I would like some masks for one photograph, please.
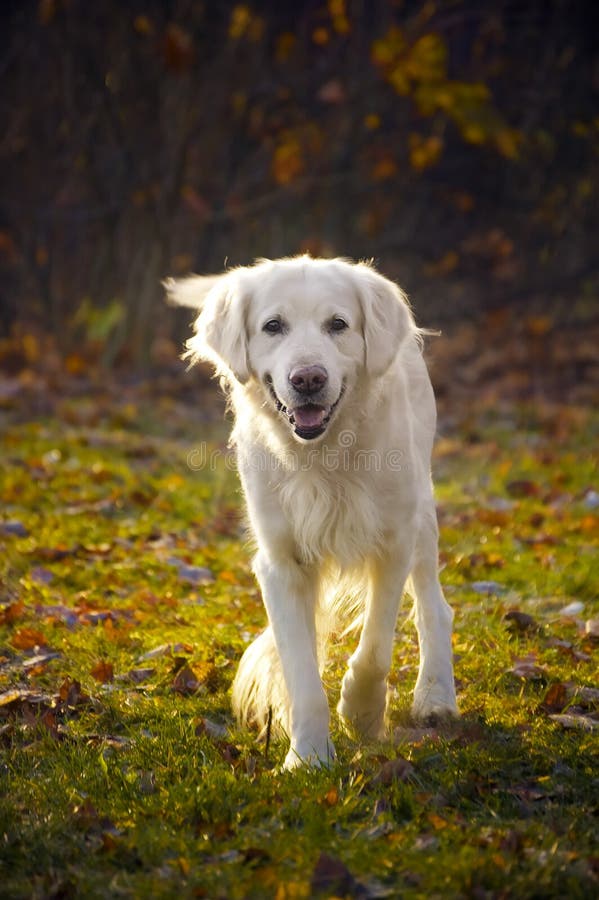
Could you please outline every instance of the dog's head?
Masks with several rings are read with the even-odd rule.
[[[220,276],[198,277],[165,283],[172,302],[202,309],[194,326],[195,334],[187,343],[187,356],[194,362],[205,359],[213,363],[219,373],[242,384],[255,380],[273,414],[282,416],[295,437],[303,442],[322,437],[357,380],[364,375],[375,379],[387,372],[405,338],[418,333],[402,290],[366,264],[300,257],[275,261],[264,260],[251,267],[238,268]]]

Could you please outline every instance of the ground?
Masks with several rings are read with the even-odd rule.
[[[72,366],[64,381],[14,373],[1,382],[0,561],[0,874],[3,898],[124,897],[293,898],[299,897],[514,898],[589,897],[599,888],[599,861],[596,848],[599,602],[593,577],[598,541],[597,420],[582,389],[574,399],[498,389],[441,396],[441,420],[434,464],[441,531],[442,582],[455,612],[455,666],[462,719],[457,725],[422,728],[409,721],[408,707],[417,669],[417,643],[406,600],[398,630],[392,677],[392,733],[385,744],[361,744],[332,728],[339,756],[333,768],[279,773],[286,742],[275,736],[266,744],[232,722],[228,692],[240,653],[266,621],[249,563],[234,465],[226,447],[227,426],[215,392],[203,382],[117,380],[112,376],[90,378]],[[337,641],[326,679],[332,710],[354,638]]]

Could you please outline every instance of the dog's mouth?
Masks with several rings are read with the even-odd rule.
[[[329,407],[310,402],[301,403],[294,407],[288,407],[284,405],[277,395],[273,385],[271,376],[267,375],[265,380],[278,411],[287,418],[296,435],[304,440],[312,440],[322,435],[326,430],[336,409],[340,402],[345,391],[345,383],[343,383],[340,393],[336,401]]]

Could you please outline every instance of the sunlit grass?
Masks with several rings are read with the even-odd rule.
[[[506,422],[481,426],[476,437],[458,433],[440,446],[436,466],[444,585],[456,613],[454,645],[462,722],[450,728],[415,729],[406,715],[418,665],[414,625],[402,614],[392,676],[394,738],[380,745],[360,745],[333,728],[339,759],[331,770],[278,773],[286,747],[277,739],[267,747],[232,723],[228,691],[241,651],[265,620],[251,572],[235,476],[226,463],[224,429],[208,434],[214,465],[195,470],[188,463],[198,435],[146,436],[140,427],[86,430],[55,423],[11,427],[2,438],[1,522],[19,522],[26,533],[0,533],[0,662],[0,892],[7,897],[313,897],[321,887],[325,896],[400,897],[588,897],[597,887],[593,851],[596,732],[595,702],[571,709],[570,729],[541,709],[551,684],[596,685],[596,646],[584,625],[599,614],[592,555],[597,551],[597,515],[590,491],[598,488],[591,420],[560,434],[528,416],[526,439]],[[380,782],[384,761],[400,756],[414,765],[406,777]],[[334,649],[330,677],[332,705],[351,640]],[[509,629],[503,615],[512,608],[533,615],[534,628]],[[349,870],[340,882],[324,861],[324,876],[313,875],[322,851]],[[528,678],[512,672],[514,661],[527,657],[539,668]],[[174,690],[185,664],[198,680],[194,688]],[[99,677],[98,662],[111,667],[112,679]],[[71,684],[71,702],[60,699]]]

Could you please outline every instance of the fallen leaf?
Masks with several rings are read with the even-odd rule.
[[[36,566],[31,569],[29,573],[30,580],[35,583],[45,585],[50,584],[54,579],[54,574],[49,570],[41,566]]]
[[[105,660],[100,660],[91,668],[90,673],[95,680],[101,683],[106,683],[114,681],[114,673],[113,664]]]
[[[435,740],[439,738],[439,733],[437,729],[429,727],[404,727],[398,726],[393,733],[393,742],[396,744],[406,743],[413,744],[419,744],[426,739]]]
[[[72,547],[66,545],[57,545],[59,546],[47,547],[37,547],[34,552],[36,557],[47,562],[60,561],[72,555],[76,554],[79,549],[79,544]]]
[[[169,557],[168,562],[171,565],[177,567],[179,578],[184,581],[195,585],[199,585],[214,582],[214,573],[209,568],[192,565],[188,565],[175,557]]]
[[[7,605],[0,609],[0,624],[12,624],[19,618],[22,616],[25,608],[23,600],[18,600]]]
[[[139,668],[130,670],[126,675],[127,678],[135,684],[139,684],[147,681],[153,677],[156,672],[156,668],[147,667],[145,668]]]
[[[546,712],[551,713],[557,713],[562,711],[568,702],[568,693],[566,685],[562,683],[555,683],[551,685],[546,693],[540,708]]]
[[[59,701],[67,708],[73,708],[82,703],[87,703],[90,699],[89,695],[85,694],[81,688],[81,683],[77,680],[73,680],[67,677],[61,685],[59,689],[58,696]]]
[[[509,495],[513,497],[521,498],[537,496],[540,492],[539,484],[531,480],[515,480],[508,483],[507,482],[506,489]]]
[[[433,826],[435,830],[442,830],[448,827],[449,822],[445,819],[433,812],[432,812],[427,815],[428,820]]]
[[[22,700],[24,692],[20,690],[10,690],[0,693],[0,707],[7,707],[12,706]]]
[[[47,646],[47,640],[44,634],[32,628],[21,628],[15,632],[10,642],[15,649],[27,650],[42,646]]]
[[[201,686],[192,668],[188,664],[184,664],[178,671],[171,685],[172,690],[183,695],[190,695],[196,693]]]
[[[36,673],[38,674],[48,662],[61,656],[61,653],[48,648],[40,653],[23,661],[22,664],[22,669],[32,675],[32,669],[40,670]]]
[[[595,642],[599,642],[599,619],[591,619],[586,621],[585,626],[585,634],[591,641]]]
[[[364,896],[365,889],[354,877],[344,863],[326,853],[322,852],[317,860],[310,883],[312,894],[325,893],[330,897],[334,896],[347,897]]]
[[[271,855],[265,849],[258,847],[249,847],[243,851],[243,863],[255,866],[261,865],[270,861]]]
[[[508,673],[524,680],[544,681],[546,677],[546,670],[537,664],[534,654],[531,655],[520,658],[514,658],[513,662],[514,664],[512,668],[508,670]]]
[[[382,765],[378,773],[371,779],[370,785],[379,785],[388,786],[395,781],[406,781],[414,774],[414,766],[408,760],[398,757],[398,758],[386,761]]]
[[[513,633],[532,633],[540,630],[539,626],[533,616],[518,610],[510,610],[504,615],[503,619],[507,624],[508,629]]]
[[[475,593],[491,595],[504,593],[506,589],[505,586],[495,581],[476,581],[471,583],[470,587]]]
[[[224,738],[228,735],[229,729],[225,726],[215,722],[205,717],[203,717],[196,726],[195,733],[198,736],[205,734],[212,739],[219,740]]]
[[[186,643],[178,643],[168,644],[162,644],[139,657],[139,661],[145,661],[162,656],[174,656],[177,654],[184,653],[191,654],[194,650],[193,645]]]
[[[584,608],[584,604],[580,601],[573,601],[559,610],[559,615],[568,617],[571,616],[575,616],[582,612]]]
[[[14,520],[8,520],[10,521],[0,522],[0,534],[9,536],[24,537],[28,537],[29,532],[25,526],[20,521]]]
[[[61,604],[44,605],[38,604],[35,606],[36,617],[52,622],[58,621],[63,622],[69,627],[76,625],[79,620],[79,608],[72,609]]]
[[[577,715],[569,713],[570,714],[558,714],[550,715],[549,718],[557,724],[561,725],[564,729],[577,729],[587,731],[596,731],[599,727],[599,721],[588,716],[584,715]]]

